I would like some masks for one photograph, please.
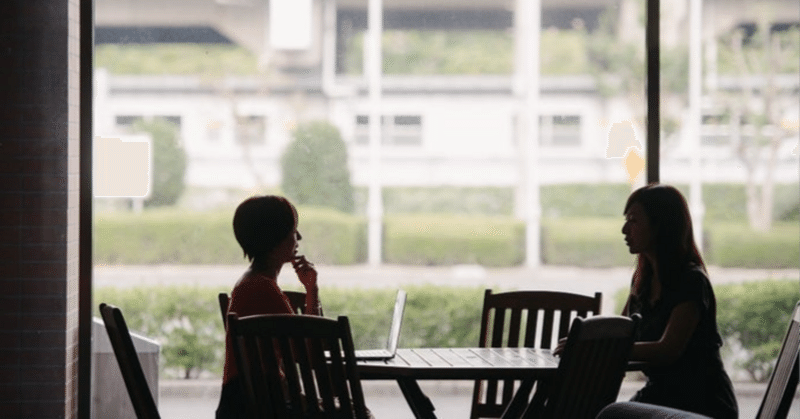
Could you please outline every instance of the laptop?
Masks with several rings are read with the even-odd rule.
[[[362,349],[354,351],[356,360],[385,360],[393,358],[395,356],[398,345],[407,294],[404,290],[398,290],[395,303],[389,334],[385,348],[381,349]]]

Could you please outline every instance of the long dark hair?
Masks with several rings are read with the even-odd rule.
[[[272,250],[291,233],[297,222],[297,213],[295,207],[286,198],[273,195],[251,197],[244,201],[237,207],[233,219],[233,228],[236,239],[242,248],[245,256],[250,260],[263,257],[268,252]]]
[[[654,254],[657,261],[658,277],[663,289],[668,292],[678,288],[682,277],[681,273],[694,265],[705,271],[705,264],[694,240],[691,216],[686,200],[676,188],[668,185],[651,184],[638,189],[631,194],[625,206],[625,214],[634,203],[640,203],[649,220],[655,248]],[[650,292],[654,270],[649,260],[641,254],[639,254],[632,282],[632,294],[641,300],[647,300]]]

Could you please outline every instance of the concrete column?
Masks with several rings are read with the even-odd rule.
[[[521,94],[520,107],[519,139],[520,159],[520,176],[518,180],[521,193],[517,196],[524,201],[521,207],[526,225],[526,248],[525,263],[527,267],[535,268],[541,265],[541,253],[540,244],[541,214],[539,170],[539,119],[541,4],[540,0],[517,0],[515,8],[516,64],[522,67],[515,70],[515,90]]]
[[[383,215],[381,169],[381,150],[382,136],[381,109],[382,87],[382,51],[381,44],[383,25],[383,13],[382,0],[369,0],[368,7],[368,29],[365,42],[366,64],[366,74],[368,81],[370,111],[369,112],[369,156],[370,172],[368,204],[368,261],[371,266],[379,266],[382,261],[382,243]]]
[[[0,253],[0,354],[3,359],[0,370],[0,416],[27,418],[75,418],[78,410],[78,255],[80,108],[79,0],[30,0],[4,3],[0,8],[0,20],[4,29],[0,34],[0,54],[3,64],[0,68],[0,88],[3,98],[3,110],[0,114]]]
[[[693,220],[694,237],[697,245],[702,252],[703,244],[703,231],[704,205],[702,197],[701,134],[702,108],[701,104],[702,84],[702,0],[690,0],[689,17],[690,24],[689,47],[689,143],[691,167],[690,197],[689,201]]]

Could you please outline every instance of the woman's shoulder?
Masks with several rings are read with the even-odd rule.
[[[704,267],[697,264],[692,263],[685,266],[683,274],[686,279],[690,281],[708,281],[708,274]]]
[[[684,301],[691,300],[699,302],[703,306],[707,306],[710,298],[710,294],[713,293],[707,273],[703,267],[698,265],[693,264],[688,266],[683,270],[675,298],[677,303]]]

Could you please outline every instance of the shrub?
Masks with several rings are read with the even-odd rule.
[[[300,217],[298,228],[303,237],[300,243],[300,251],[306,255],[308,259],[317,263],[344,265],[366,262],[367,244],[366,245],[367,230],[366,219],[327,208],[301,207],[299,211]]]
[[[232,212],[224,211],[198,212],[186,212],[173,209],[149,209],[140,214],[120,213],[99,213],[95,215],[93,230],[94,234],[94,262],[100,264],[238,264],[244,261],[241,249],[234,237],[232,229]],[[365,260],[366,222],[361,218],[329,209],[309,208],[301,207],[297,210],[301,213],[299,226],[302,236],[301,249],[312,260],[318,263],[341,265],[353,264]]]
[[[95,289],[94,300],[113,304],[121,309],[130,329],[158,341],[162,346],[160,361],[162,373],[183,378],[194,378],[204,371],[220,375],[224,360],[224,330],[216,296],[220,292],[230,292],[230,289],[210,287],[149,287],[120,288],[111,287]],[[401,340],[402,347],[432,347],[436,346],[467,347],[478,345],[483,289],[430,286],[407,287],[408,296]],[[322,287],[319,292],[326,317],[349,316],[355,347],[379,347],[384,344],[389,329],[396,290],[387,289],[340,289]]]
[[[354,208],[353,192],[347,160],[347,148],[337,128],[328,122],[316,121],[298,125],[294,133],[295,140],[288,146],[282,158],[282,189],[291,200],[297,205],[319,206],[334,208],[347,213],[352,213]]]
[[[708,235],[706,239],[707,247],[704,251],[707,259],[707,263],[725,267],[769,268],[796,268],[800,255],[800,243],[797,238],[800,234],[800,227],[797,223],[785,222],[775,223],[769,232],[754,232],[745,222],[739,223],[720,223],[712,223],[707,227]]]
[[[177,128],[174,124],[162,118],[156,118],[150,121],[140,120],[133,125],[133,132],[145,132],[151,135],[152,141],[152,169],[151,173],[152,179],[150,196],[144,201],[144,205],[149,207],[174,205],[185,188],[184,178],[187,164],[185,152],[181,146]]]
[[[418,213],[440,213],[474,215],[512,216],[514,203],[513,189],[502,187],[449,187],[385,187],[382,192],[384,209],[386,214]]]
[[[542,259],[545,264],[590,267],[632,266],[633,260],[626,247],[621,233],[622,217],[613,219],[603,218],[560,218],[543,220],[542,244]]]
[[[408,295],[400,343],[401,347],[468,347],[477,345],[479,336],[483,288],[450,287],[429,285],[405,287]],[[334,317],[346,314],[349,318],[356,347],[379,347],[384,344],[389,328],[396,291],[391,289],[343,289],[323,288],[320,293],[326,317]]]
[[[540,190],[542,211],[543,216],[548,218],[567,217],[614,217],[621,218],[625,203],[631,192],[631,187],[627,184],[562,184],[542,186]]]
[[[104,213],[96,214],[93,228],[94,240],[94,262],[98,264],[233,264],[242,262],[242,252],[233,235],[231,224],[231,214],[224,212],[193,213],[162,209],[156,210],[150,209],[139,214],[119,213]]]
[[[788,280],[768,280],[716,286],[715,291],[717,299],[717,315],[719,330],[725,341],[737,341],[747,353],[736,365],[746,370],[753,380],[763,382],[770,376],[787,328],[792,311],[800,296],[796,279]]]
[[[524,226],[522,222],[510,218],[496,217],[477,217],[438,215],[395,215],[385,217],[384,254],[384,262],[391,263],[417,265],[433,265],[478,264],[486,266],[517,266],[523,261],[524,249]]]
[[[210,371],[216,374],[221,374],[224,351],[224,330],[216,297],[218,293],[226,290],[195,287],[137,287],[132,289],[106,288],[95,289],[94,296],[95,301],[109,303],[120,308],[131,331],[137,332],[157,341],[161,344],[160,369],[170,375],[187,379],[196,377],[203,371]]]

